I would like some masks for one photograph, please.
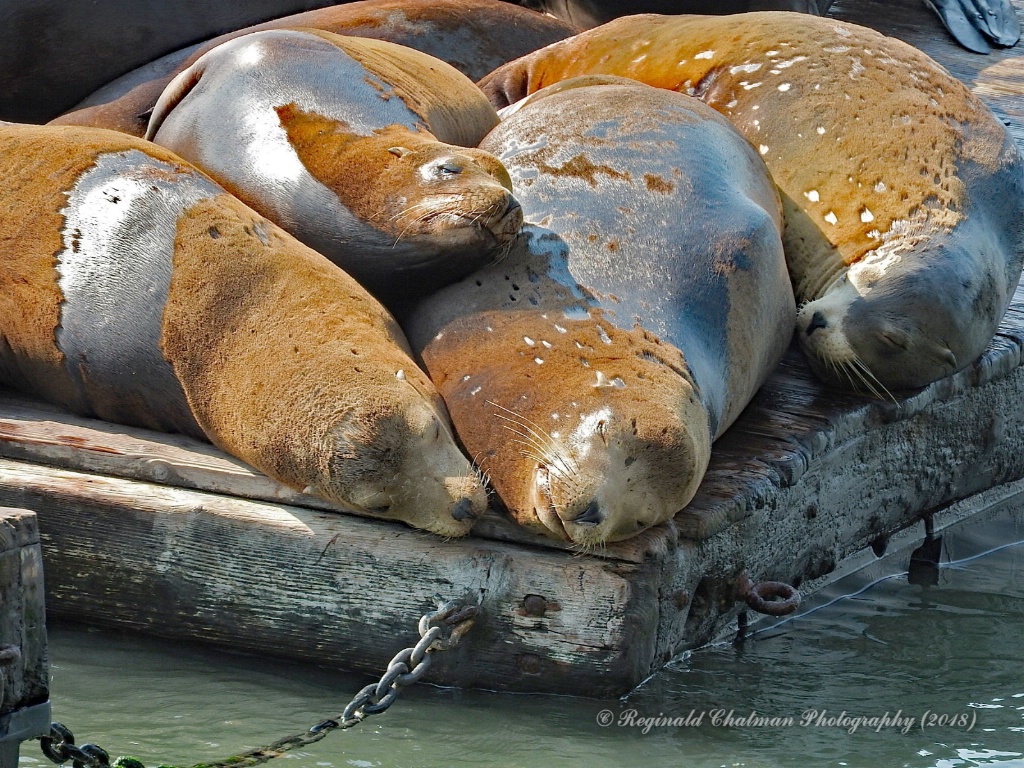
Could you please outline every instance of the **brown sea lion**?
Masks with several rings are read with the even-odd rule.
[[[167,84],[177,73],[190,66],[203,54],[229,39],[263,29],[310,28],[341,34],[382,39],[414,48],[447,62],[475,81],[501,64],[575,33],[575,28],[559,20],[497,0],[362,0],[332,7],[296,14],[238,30],[170,54],[127,74],[92,93],[67,114],[52,120],[58,124],[73,124],[112,128],[139,136],[144,135],[150,110]]]
[[[653,13],[660,14],[728,14],[756,11],[795,11],[824,16],[834,0],[721,0],[714,2],[707,0],[520,0],[519,5],[550,14],[583,29],[589,29],[625,15]],[[1020,27],[1012,0],[925,0],[925,4],[933,10],[950,33],[961,45],[975,52],[987,54],[990,50],[990,43],[1004,47],[1014,46],[1020,38]]]
[[[8,0],[0,4],[0,67],[5,83],[0,92],[0,119],[27,122],[44,122],[67,110],[101,86],[139,66],[198,41],[275,18],[333,4],[333,0],[246,0],[242,2],[196,2],[192,0]]]
[[[172,80],[156,104],[146,136],[203,169],[240,199],[337,264],[393,309],[449,283],[492,261],[518,231],[523,219],[504,169],[495,157],[474,148],[499,119],[479,89],[460,72],[427,54],[385,41],[337,35],[316,30],[268,30],[233,39],[210,51]]]
[[[426,299],[403,325],[448,405],[461,442],[481,463],[502,501],[518,522],[587,547],[629,537],[676,514],[693,496],[708,464],[711,442],[729,426],[782,355],[792,336],[795,309],[782,251],[780,201],[762,160],[718,114],[691,98],[626,81],[594,85],[585,78],[578,86],[547,94],[510,115],[482,143],[507,165],[529,223],[507,258]]]
[[[524,7],[551,15],[584,30],[595,27],[622,16],[640,14],[731,14],[756,11],[792,11],[823,15],[833,0],[512,0]]]
[[[163,148],[116,132],[89,128],[6,125],[0,127],[0,168],[5,179],[0,240],[0,381],[87,416],[204,438],[289,486],[332,500],[359,514],[398,520],[450,537],[465,534],[487,501],[474,472],[453,442],[443,402],[411,358],[403,333],[384,308],[342,271],[234,198],[201,173]]]
[[[757,13],[732,16],[638,16],[622,18],[499,68],[481,83],[497,106],[503,106],[545,86],[580,74],[603,73],[630,77],[658,87],[690,93],[721,112],[763,156],[784,197],[786,256],[799,303],[798,336],[816,371],[827,380],[875,391],[922,386],[971,364],[991,340],[1019,278],[1024,247],[1024,196],[1021,158],[1006,128],[967,88],[919,50],[866,28],[801,14]]]

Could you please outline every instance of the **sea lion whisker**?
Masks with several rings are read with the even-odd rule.
[[[518,453],[523,457],[535,461],[541,465],[547,465],[543,458],[539,456],[535,453],[530,451],[521,449]]]
[[[395,248],[401,241],[408,231],[417,225],[427,220],[428,213],[423,215],[416,217],[405,226],[398,234],[392,247]]]
[[[505,260],[511,252],[516,241],[516,237],[513,237],[496,250],[495,257],[488,266],[494,266]]]
[[[850,368],[848,363],[842,361],[838,361],[834,363],[836,371],[844,376],[849,383],[851,388],[855,391],[861,391],[858,382]]]
[[[859,391],[856,385],[850,375],[845,369],[845,364],[840,361],[835,360],[831,358],[822,358],[820,362],[824,364],[825,368],[829,371],[832,378],[839,381],[845,378],[846,382],[855,391]]]
[[[408,206],[386,220],[388,222],[393,221],[417,209],[429,209],[431,205],[431,201],[425,201]],[[371,220],[375,220],[379,219],[381,215],[385,213],[385,209],[382,209],[368,218]]]
[[[577,490],[580,486],[574,472],[570,473],[566,472],[565,467],[558,467],[556,463],[560,457],[553,457],[545,455],[545,451],[521,450],[520,455],[535,461],[541,466],[547,469],[549,474],[550,480],[552,469],[560,470],[553,475],[565,485],[569,486],[571,490]],[[518,440],[512,441],[517,443],[527,449],[535,449],[534,445]],[[552,457],[557,461],[551,461]]]
[[[544,428],[532,420],[498,404],[488,400],[487,403],[502,410],[511,415],[512,418],[504,417],[499,414],[495,415],[508,421],[512,421],[535,434],[539,432],[539,436],[543,436],[553,447],[557,447],[558,445]],[[520,421],[516,422],[517,418]]]
[[[861,370],[851,363],[850,370],[854,373],[862,387],[873,397],[877,399],[882,399],[882,395],[869,379],[867,379]]]
[[[501,425],[505,429],[525,439],[513,441],[535,450],[541,457],[537,457],[537,461],[546,466],[557,468],[559,472],[559,477],[571,482],[575,482],[573,479],[579,468],[569,465],[564,456],[557,450],[540,444],[530,436],[517,431],[507,425]]]
[[[855,390],[860,391],[866,390],[871,396],[877,399],[884,399],[881,393],[865,375],[863,365],[857,358],[853,359],[845,363],[845,368],[855,380],[853,384]]]
[[[541,443],[535,438],[527,433],[521,432],[511,426],[504,424],[503,428],[522,438],[526,442],[518,441],[525,445],[529,445],[543,454],[547,454],[551,452],[551,447]],[[517,427],[520,425],[513,423]]]
[[[521,444],[529,445],[548,458],[543,461],[544,464],[554,466],[558,468],[561,476],[567,479],[573,477],[578,471],[578,467],[572,459],[564,454],[557,445],[545,445],[541,443],[533,436],[519,432],[506,424],[502,427],[531,442]],[[522,428],[517,422],[512,423]]]
[[[885,396],[878,399],[887,399],[898,405],[898,401],[892,394],[877,378],[866,364],[858,357],[854,359],[854,365],[860,370],[862,377],[869,378]]]
[[[536,439],[539,445],[546,445],[545,450],[549,450],[558,451],[558,445],[550,436],[542,432],[538,432],[525,423],[512,418],[507,417],[501,414],[494,414],[496,418],[515,425],[531,435]]]
[[[465,218],[464,214],[460,212],[460,208],[457,204],[457,201],[452,200],[447,208],[435,208],[429,209],[409,221],[403,229],[398,235],[392,247],[396,247],[409,230],[418,225],[447,216],[455,216],[460,219]]]

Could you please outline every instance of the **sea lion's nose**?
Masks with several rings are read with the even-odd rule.
[[[451,511],[451,516],[456,520],[460,522],[470,519],[475,519],[476,515],[473,509],[473,502],[468,498],[464,498],[455,505]]]
[[[805,335],[809,336],[817,329],[827,327],[827,322],[823,314],[819,311],[815,311],[808,326],[805,331]]]
[[[596,501],[592,501],[573,521],[574,523],[581,524],[596,525],[602,521],[604,515]]]

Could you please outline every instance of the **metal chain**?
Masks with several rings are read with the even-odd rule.
[[[435,596],[439,608],[421,617],[418,624],[420,639],[413,647],[404,649],[394,656],[380,680],[361,689],[338,717],[323,720],[305,731],[279,740],[267,746],[251,750],[218,762],[197,764],[192,768],[246,768],[267,762],[292,750],[316,743],[333,730],[351,728],[369,716],[383,712],[389,708],[403,688],[420,680],[429,668],[432,660],[431,652],[453,649],[472,627],[478,608],[474,606],[461,606],[455,601],[445,603]],[[136,758],[122,757],[111,762],[108,753],[92,743],[76,747],[71,730],[56,722],[51,724],[50,735],[40,738],[42,752],[53,762],[59,765],[72,760],[74,768],[145,768]]]

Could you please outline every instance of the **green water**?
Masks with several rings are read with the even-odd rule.
[[[1024,515],[1016,513],[944,540],[944,565],[935,587],[914,586],[902,573],[908,558],[894,558],[847,578],[807,602],[802,617],[771,627],[760,627],[741,645],[729,643],[703,649],[673,663],[623,700],[607,701],[438,689],[421,684],[406,690],[391,710],[277,762],[290,768],[461,766],[768,766],[907,766],[923,768],[984,765],[1024,768],[1024,544],[1005,546],[1024,539]],[[181,765],[222,758],[299,731],[340,711],[366,678],[72,627],[50,628],[53,714],[75,732],[79,743],[91,740],[115,754],[133,754],[151,767],[163,762]],[[47,765],[34,742],[23,746],[21,766]]]

